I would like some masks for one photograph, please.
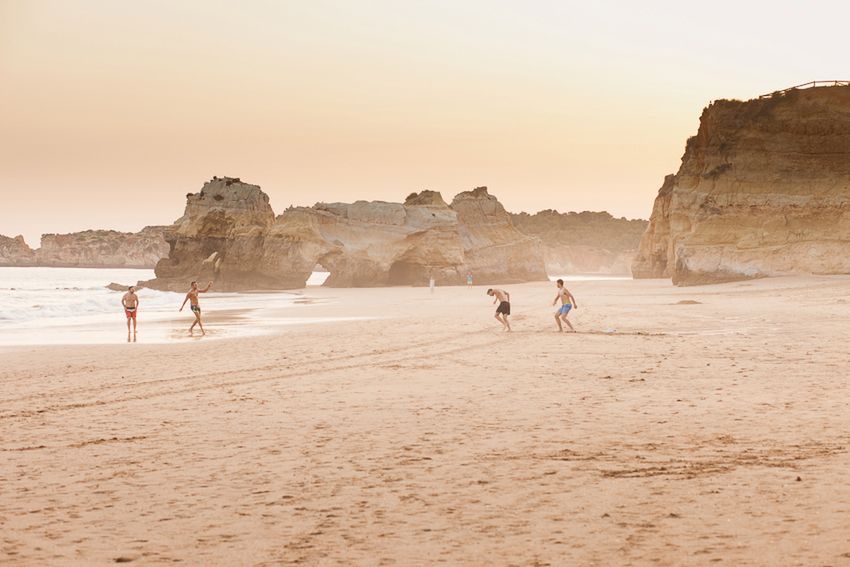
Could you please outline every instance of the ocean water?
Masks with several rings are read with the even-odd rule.
[[[105,287],[110,283],[130,284],[155,277],[153,270],[123,269],[51,268],[0,268],[0,345],[110,343],[126,334],[126,320],[121,303],[123,292],[109,290]],[[213,291],[201,296],[201,307],[210,306],[216,313],[229,312],[235,314],[227,324],[218,326],[205,320],[209,335],[218,337],[259,333],[270,325],[252,325],[255,321],[250,316],[253,311],[266,313],[306,302],[304,295],[284,292],[254,293],[222,293]],[[139,293],[139,329],[144,331],[146,342],[164,342],[176,337],[182,338],[193,318],[187,306],[182,313],[177,313],[186,294],[143,289]],[[318,322],[325,319],[308,320],[301,318],[271,321],[272,325]],[[316,272],[311,276],[307,286],[321,285],[329,274]]]

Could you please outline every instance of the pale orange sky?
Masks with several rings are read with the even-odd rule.
[[[448,201],[458,191],[486,184],[509,210],[607,210],[618,216],[647,217],[664,175],[676,171],[686,138],[696,132],[700,110],[715,98],[746,98],[813,79],[849,79],[845,28],[850,8],[840,2],[598,2],[403,1],[93,1],[0,0],[0,235],[22,234],[36,247],[40,233],[102,228],[137,230],[147,224],[168,224],[182,214],[185,197],[214,175],[236,176],[264,187],[278,213],[291,204],[364,199],[401,200],[413,190],[439,189]]]

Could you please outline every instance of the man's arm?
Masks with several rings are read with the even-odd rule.
[[[553,306],[556,305],[558,300],[559,300],[560,296],[560,292],[557,292],[552,304]]]
[[[510,293],[506,291],[504,292],[506,296],[508,302],[510,302]]]
[[[574,308],[578,308],[575,298],[571,293],[572,292],[567,291],[568,294],[572,304]]]
[[[181,306],[179,311],[182,311],[183,307],[184,309],[185,304],[189,299],[189,295],[187,292],[187,294],[182,305]]]
[[[126,310],[126,293],[124,296],[122,296],[121,302],[122,308],[123,306]]]
[[[206,287],[206,288],[202,290],[198,290],[201,292],[199,293],[205,293],[209,291],[211,287],[213,282],[211,280]]]

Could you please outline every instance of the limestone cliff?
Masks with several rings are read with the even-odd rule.
[[[35,253],[26,243],[23,237],[19,235],[13,238],[0,235],[0,267],[15,266],[31,266],[35,264]]]
[[[149,268],[154,266],[158,260],[167,254],[167,245],[164,239],[165,226],[149,226],[136,233],[121,232],[110,230],[91,230],[66,234],[44,234],[41,239],[41,246],[36,252],[36,263],[40,266],[63,267]]]
[[[20,235],[14,239],[0,236],[0,265],[9,266],[70,267],[103,268],[151,268],[163,257],[167,254],[168,247],[164,239],[165,226],[149,226],[136,233],[122,232],[110,230],[93,230],[64,234],[43,234],[41,240],[41,248],[34,250],[30,249]]]
[[[703,111],[697,135],[688,140],[679,171],[664,181],[632,269],[635,277],[671,277],[679,286],[785,274],[823,274],[850,273],[850,87],[820,87],[792,90],[769,97],[747,101],[718,100]]]
[[[279,265],[291,265],[305,280],[317,263],[323,266],[331,273],[325,285],[339,287],[351,287],[424,284],[431,273],[439,283],[460,283],[463,254],[458,229],[457,215],[445,203],[439,193],[423,192],[409,196],[404,204],[398,203],[358,201],[354,203],[320,203],[309,208],[303,207],[291,208],[278,218],[266,241],[267,258],[285,258]]]
[[[473,190],[460,193],[453,199],[451,207],[457,214],[465,258],[464,269],[472,273],[475,281],[479,283],[499,282],[503,283],[547,280],[547,276],[543,256],[542,244],[538,238],[524,234],[517,230],[504,208],[495,197],[489,194],[486,187],[479,187]]]
[[[258,187],[229,178],[213,179],[199,193],[187,195],[186,212],[165,234],[170,247],[168,256],[156,265],[156,279],[143,284],[162,289],[184,289],[190,280],[215,280],[217,290],[301,288],[318,263],[331,272],[324,285],[342,287],[401,285],[424,285],[432,275],[439,284],[459,284],[470,270],[478,283],[524,281],[546,278],[539,240],[516,231],[500,203],[483,188],[458,195],[450,208],[438,192],[426,191],[409,195],[404,203],[358,201],[353,203],[319,203],[311,207],[291,207],[275,219],[266,194]]]
[[[526,213],[510,214],[514,225],[523,233],[537,237],[542,240],[547,272],[551,275],[592,273],[615,275],[630,275],[632,262],[648,221],[616,218],[606,212],[558,213],[553,210],[545,210],[532,215]]]
[[[298,281],[277,278],[262,264],[264,238],[275,219],[267,196],[258,186],[241,182],[238,178],[214,178],[202,186],[201,192],[187,195],[187,202],[183,216],[165,230],[165,239],[169,247],[168,254],[157,263],[155,269],[156,279],[143,284],[154,288],[183,290],[191,280],[216,280],[216,290],[283,288],[295,285]]]

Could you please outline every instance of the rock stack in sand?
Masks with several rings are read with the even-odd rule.
[[[232,178],[214,178],[197,194],[188,194],[185,214],[165,234],[170,247],[169,257],[158,262],[155,280],[143,284],[160,289],[184,289],[190,280],[215,280],[217,289],[234,290],[259,289],[285,289],[302,287],[318,263],[330,271],[326,286],[355,287],[395,285],[424,285],[432,275],[439,284],[459,284],[471,270],[478,283],[543,280],[547,279],[539,240],[518,232],[500,203],[483,188],[457,195],[450,208],[438,192],[426,191],[409,195],[404,203],[358,201],[353,203],[319,203],[311,207],[291,207],[275,219],[266,194],[257,187]]]
[[[457,214],[465,258],[464,270],[470,271],[479,283],[493,282],[507,283],[543,280],[547,279],[542,244],[538,238],[521,233],[513,224],[509,215],[495,197],[489,194],[486,187],[479,187],[473,190],[460,193],[453,199],[451,207]]]
[[[553,210],[545,210],[532,215],[526,213],[510,214],[514,225],[523,233],[537,237],[542,241],[547,272],[552,275],[577,273],[586,274],[630,275],[632,262],[636,254],[641,238],[649,223],[644,220],[629,220],[625,218],[616,218],[606,212],[580,212],[560,213]]]
[[[186,212],[164,234],[169,247],[168,255],[157,263],[155,269],[156,279],[141,284],[162,289],[185,289],[190,280],[216,280],[218,289],[285,288],[298,282],[278,280],[264,263],[263,245],[265,237],[274,221],[274,215],[267,196],[258,186],[241,182],[238,178],[214,178],[197,193],[187,195]]]
[[[459,283],[464,256],[459,235],[457,215],[445,203],[439,193],[424,192],[409,196],[404,204],[387,202],[319,203],[311,207],[290,208],[277,219],[266,240],[265,250],[269,259],[279,258],[278,264],[282,269],[297,272],[304,282],[317,263],[331,272],[325,285],[343,287],[424,284],[431,273],[439,283]]]
[[[637,278],[670,278],[679,285],[711,283],[774,275],[850,273],[850,87],[835,86],[792,90],[745,102],[724,100],[712,103],[702,114],[697,135],[688,140],[679,173],[667,177],[655,201],[654,210],[632,269]]]

